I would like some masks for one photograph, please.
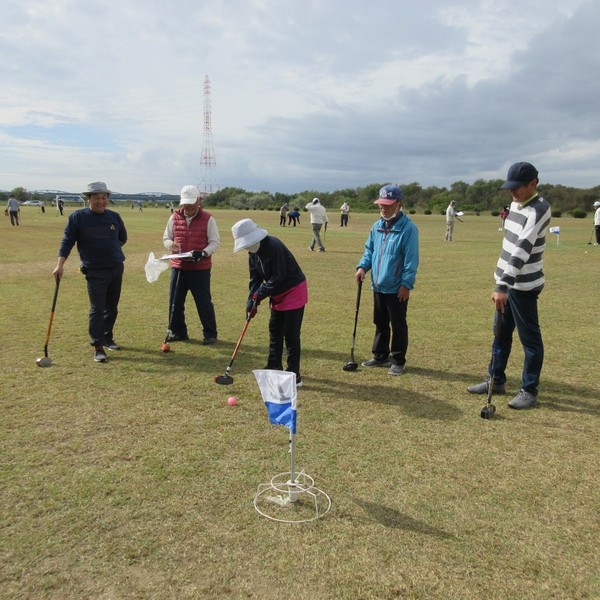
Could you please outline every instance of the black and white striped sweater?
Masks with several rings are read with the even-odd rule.
[[[547,201],[541,197],[537,196],[523,204],[512,201],[510,211],[505,223],[505,232],[501,254],[498,260],[495,272],[496,292],[506,292],[511,289],[526,291],[541,291],[544,285],[543,260],[543,252],[545,248],[545,233],[550,222],[551,208]]]

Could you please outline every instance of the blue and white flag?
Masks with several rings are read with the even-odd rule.
[[[296,377],[295,373],[284,371],[265,369],[260,370],[253,370],[256,379],[264,402],[267,410],[270,422],[275,425],[282,425],[288,428],[292,433],[296,434],[297,410],[297,398]]]
[[[553,234],[559,235],[560,233],[560,226],[556,226],[554,227],[550,227],[548,231]]]

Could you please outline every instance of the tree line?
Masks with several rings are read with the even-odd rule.
[[[329,209],[336,210],[346,201],[354,212],[374,209],[373,201],[377,198],[378,191],[386,183],[373,183],[364,187],[344,189],[332,192],[320,192],[316,190],[307,190],[297,194],[271,193],[267,191],[257,192],[250,192],[240,188],[226,187],[210,195],[204,202],[205,206],[223,207],[241,209],[274,210],[286,203],[289,208],[296,207],[301,209],[315,197],[319,198],[322,204]],[[480,179],[471,184],[461,181],[454,182],[449,188],[432,186],[424,188],[418,183],[399,184],[404,193],[404,206],[407,211],[416,212],[444,213],[449,203],[454,200],[459,210],[476,213],[490,212],[497,213],[510,202],[509,192],[499,189],[504,179],[486,180]],[[600,185],[590,189],[584,189],[552,184],[539,184],[538,189],[540,194],[550,202],[553,212],[560,214],[565,213],[569,214],[586,213],[592,210],[593,202],[600,198]]]
[[[297,194],[273,193],[266,191],[254,192],[235,187],[225,187],[207,197],[204,201],[204,206],[247,210],[276,210],[286,203],[289,208],[297,207],[301,209],[315,197],[319,198],[322,204],[329,209],[336,210],[346,201],[354,212],[374,210],[373,200],[377,198],[379,189],[388,182],[370,184],[364,187],[342,189],[332,192],[321,192],[317,190],[306,190]],[[418,183],[399,184],[403,190],[405,211],[443,214],[450,201],[455,200],[457,209],[465,212],[482,213],[486,212],[497,213],[510,202],[510,194],[505,190],[500,190],[503,179],[484,180],[480,179],[471,184],[461,181],[454,182],[448,188],[433,186],[424,188]],[[593,202],[600,199],[600,185],[587,189],[576,188],[567,186],[541,183],[538,187],[540,194],[550,202],[554,214],[558,215],[565,213],[575,216],[583,216],[592,210]],[[51,200],[54,196],[46,196],[38,192],[28,192],[24,187],[17,187],[10,193],[21,202],[27,200]],[[0,191],[0,201],[7,202],[8,193]]]

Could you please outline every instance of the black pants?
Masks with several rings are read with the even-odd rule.
[[[188,290],[190,291],[194,299],[198,315],[202,325],[204,338],[217,338],[217,327],[214,306],[212,302],[210,287],[211,269],[197,270],[183,270],[172,268],[171,272],[170,295],[169,307],[172,308],[172,317],[170,327],[173,334],[184,337],[188,334],[185,318],[185,302]]]
[[[296,309],[284,311],[271,310],[269,325],[269,333],[270,337],[268,361],[266,368],[268,369],[283,370],[282,358],[284,343],[287,351],[287,371],[294,372],[299,379],[300,375],[301,335],[301,328],[304,311],[304,307]]]
[[[118,305],[120,298],[124,268],[123,263],[117,267],[104,269],[87,269],[86,276],[88,294],[90,302],[89,321],[89,332],[92,346],[100,345],[113,341],[113,330],[118,314]]]
[[[395,364],[402,365],[406,364],[406,354],[408,346],[408,327],[406,318],[408,301],[400,302],[396,294],[386,294],[374,292],[374,306],[373,321],[376,327],[372,351],[373,357],[379,360],[385,360],[389,359]]]
[[[341,227],[347,226],[348,225],[348,221],[349,215],[347,214],[341,214]]]
[[[600,245],[600,226],[596,225],[595,227],[595,231],[596,243]]]

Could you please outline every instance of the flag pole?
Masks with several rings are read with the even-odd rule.
[[[295,435],[292,431],[290,434],[290,480],[289,484],[290,494],[289,496],[290,502],[296,502],[297,500],[298,492],[293,490],[297,483],[296,479],[295,466]]]

